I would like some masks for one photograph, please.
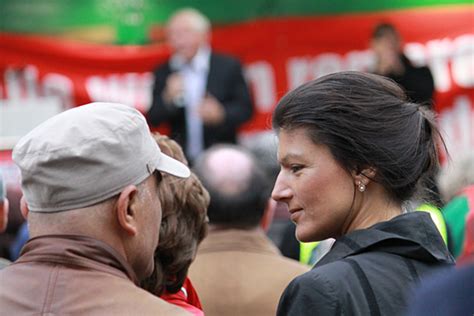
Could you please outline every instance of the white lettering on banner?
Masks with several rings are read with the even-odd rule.
[[[344,70],[349,70],[368,71],[373,64],[373,53],[367,49],[363,51],[351,51],[343,56],[335,53],[323,53],[313,58],[303,57],[299,57],[289,58],[286,65],[289,90],[291,90],[312,79],[318,78],[331,73]]]
[[[448,38],[431,40],[426,43],[426,46],[419,43],[410,43],[405,46],[405,52],[408,58],[416,65],[424,65],[428,64],[433,74],[436,90],[440,92],[448,92],[452,87],[453,82],[461,87],[468,88],[474,87],[474,35],[470,34],[466,34],[457,37],[453,40]]]
[[[335,53],[325,53],[320,55],[319,55],[313,59],[312,64],[313,78],[317,78],[331,73],[338,72],[344,69],[343,64],[343,58],[339,55]]]
[[[276,102],[276,98],[275,77],[272,65],[265,61],[260,61],[250,64],[246,65],[245,70],[245,76],[253,90],[255,104],[259,111],[265,113],[271,112]]]
[[[465,34],[452,39],[445,38],[428,41],[426,44],[418,43],[407,43],[404,48],[404,52],[414,65],[420,66],[428,65],[433,73],[436,91],[443,92],[449,91],[454,83],[461,87],[468,88],[474,87],[474,35],[470,34]],[[311,57],[305,57],[297,56],[288,59],[286,64],[288,84],[288,90],[291,90],[308,81],[322,76],[332,72],[346,70],[369,71],[372,67],[375,61],[373,52],[369,50],[353,50],[343,55],[334,53],[323,53],[319,55]]]
[[[450,60],[453,56],[453,51],[451,41],[448,39],[444,39],[440,40],[436,40],[428,41],[426,45],[425,61],[428,60],[428,64],[432,72],[435,85],[435,89],[440,92],[445,92],[451,89],[451,79],[449,65]]]
[[[351,70],[368,71],[374,68],[374,60],[375,60],[373,51],[369,50],[363,51],[351,51],[346,54],[345,61],[345,69]]]
[[[310,63],[310,58],[296,57],[294,58],[290,58],[287,62],[286,66],[288,81],[288,90],[292,90],[307,81],[312,79],[309,75]]]
[[[424,45],[420,43],[407,43],[404,47],[404,53],[409,59],[413,64],[413,65],[418,67],[422,66],[426,66],[426,50]]]
[[[73,106],[73,102],[72,98],[74,91],[73,92],[74,87],[71,79],[61,74],[53,73],[47,73],[43,78],[43,91],[46,96],[50,96],[55,95],[60,97],[64,108],[69,108]]]
[[[452,65],[453,79],[459,86],[467,88],[474,87],[474,35],[465,35],[457,38],[454,42],[454,52],[455,52]]]
[[[440,114],[439,124],[450,156],[454,158],[455,157],[461,156],[474,148],[474,106],[471,102],[470,98],[466,95],[459,95],[454,101],[453,106],[442,111]]]
[[[60,98],[62,107],[65,108],[73,107],[72,100],[74,93],[74,86],[72,80],[65,75],[52,72],[46,73],[41,77],[39,77],[39,71],[37,66],[33,65],[27,65],[20,68],[13,68],[7,67],[4,74],[5,80],[5,84],[4,93],[2,93],[2,98],[12,100],[16,100],[25,98],[29,99],[33,99],[52,96]]]
[[[152,99],[153,74],[149,72],[144,73],[131,73],[104,75],[96,75],[88,77],[85,82],[86,90],[91,101],[112,102],[119,102],[125,104],[131,105],[143,112],[147,112],[151,105]]]

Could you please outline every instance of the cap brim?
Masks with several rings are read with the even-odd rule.
[[[170,157],[165,154],[161,153],[160,156],[160,160],[155,168],[160,171],[165,172],[174,176],[182,178],[187,178],[189,177],[191,173],[189,168],[184,164]]]

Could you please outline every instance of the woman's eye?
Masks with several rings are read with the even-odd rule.
[[[301,165],[291,165],[290,168],[291,172],[295,173],[301,170],[304,167]]]

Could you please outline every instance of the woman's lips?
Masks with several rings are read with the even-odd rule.
[[[299,218],[303,210],[301,209],[295,209],[293,210],[289,210],[290,216],[290,220],[296,223],[298,218]]]

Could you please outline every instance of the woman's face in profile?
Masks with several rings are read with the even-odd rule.
[[[354,181],[351,175],[337,163],[326,145],[316,144],[308,137],[304,128],[298,128],[293,130],[280,129],[279,136],[278,158],[281,168],[272,193],[273,199],[287,204],[291,220],[296,223],[296,237],[302,242],[316,241],[341,235],[350,211],[354,194]]]

